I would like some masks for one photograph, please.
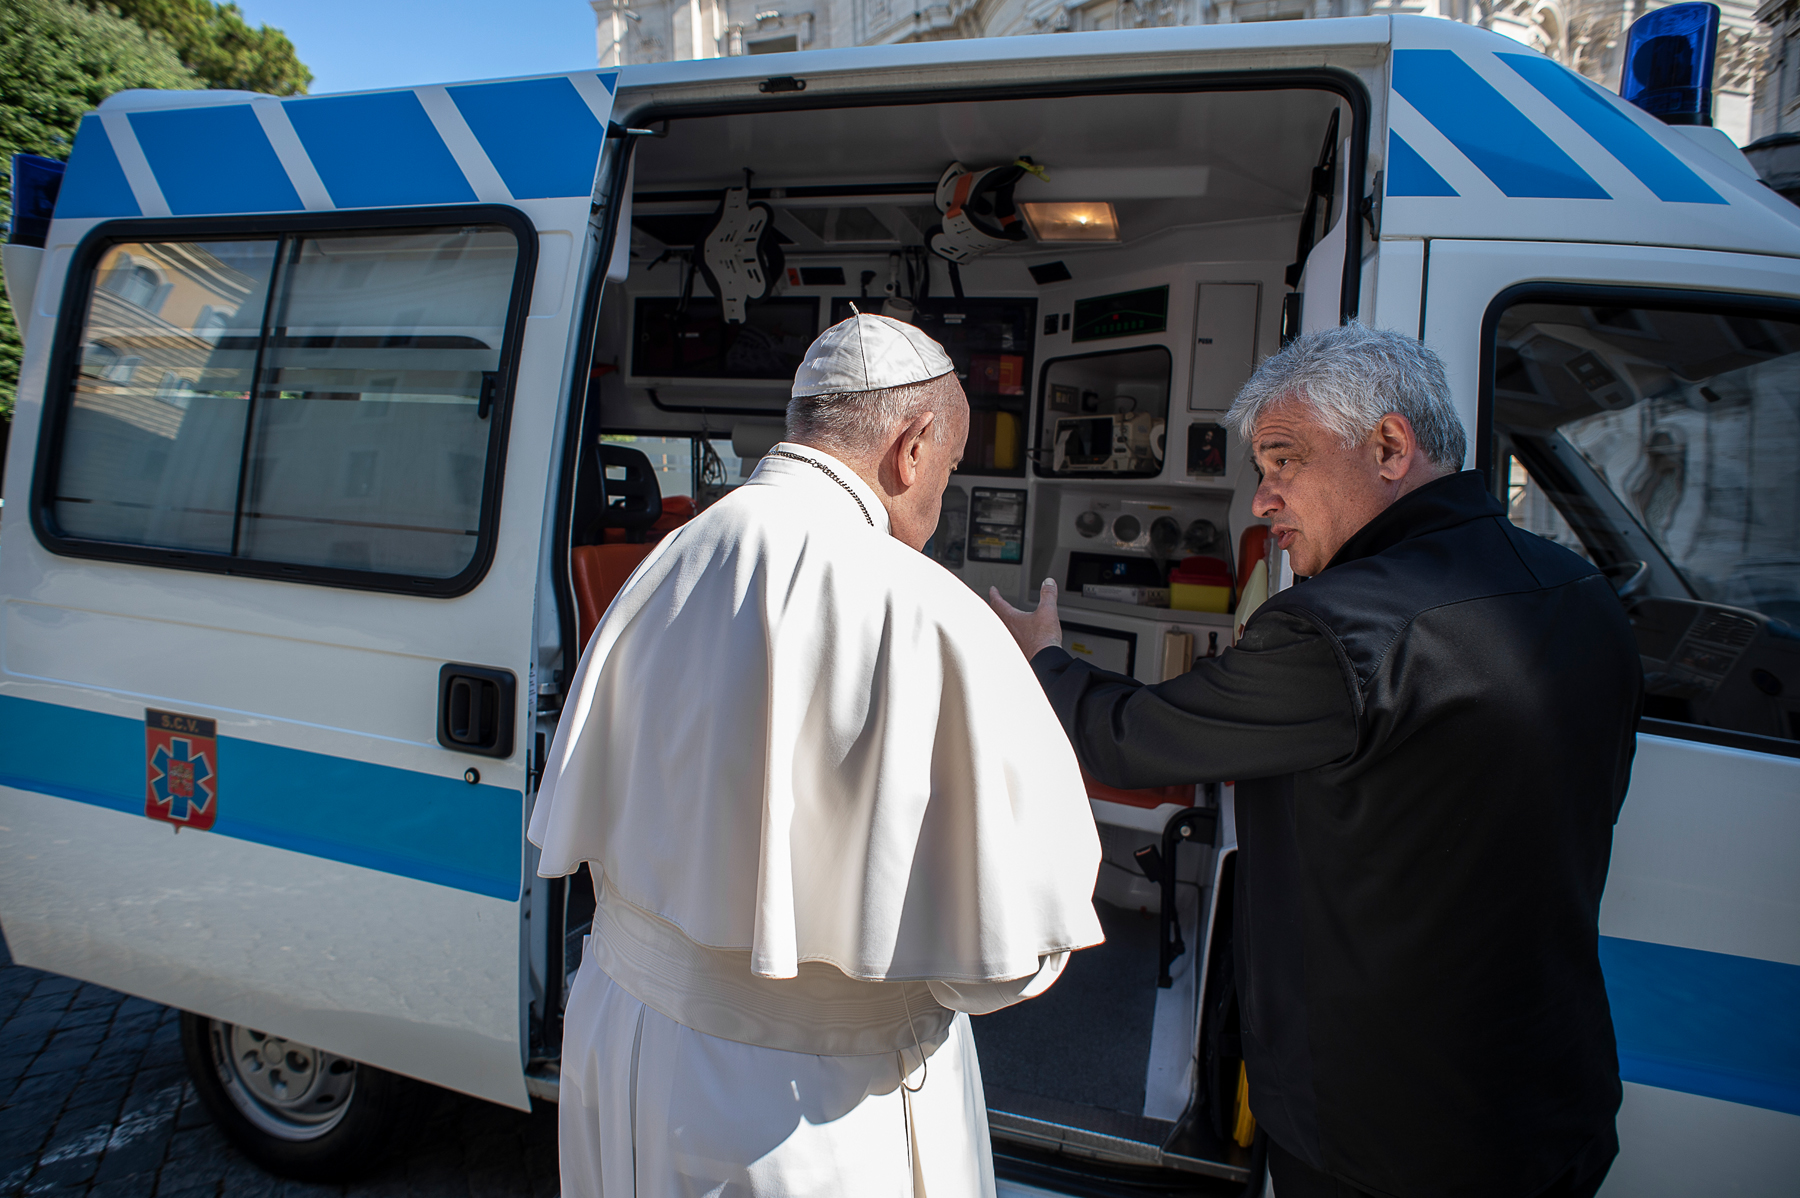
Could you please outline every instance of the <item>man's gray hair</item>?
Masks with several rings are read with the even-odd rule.
[[[1309,407],[1318,421],[1352,447],[1363,443],[1388,413],[1403,415],[1411,423],[1421,452],[1436,465],[1459,471],[1466,452],[1466,433],[1455,411],[1441,360],[1419,340],[1398,332],[1372,328],[1354,322],[1304,335],[1262,363],[1239,393],[1224,420],[1248,441],[1258,420],[1269,407],[1292,400]]]
[[[878,448],[894,431],[925,411],[936,411],[940,417],[932,426],[932,439],[939,442],[948,434],[951,388],[956,376],[949,374],[925,381],[861,392],[842,392],[790,398],[786,411],[786,437],[792,441],[856,453]]]

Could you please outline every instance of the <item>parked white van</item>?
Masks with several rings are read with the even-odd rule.
[[[5,273],[28,344],[6,468],[0,563],[0,921],[15,959],[182,1008],[193,1078],[226,1130],[262,1160],[302,1174],[340,1170],[383,1138],[409,1077],[518,1107],[556,1094],[561,1003],[593,900],[586,878],[542,880],[523,832],[546,748],[585,636],[650,542],[739,483],[776,438],[799,352],[853,303],[911,315],[957,361],[974,413],[969,450],[928,553],[972,587],[1027,600],[1046,575],[1062,582],[1070,649],[1151,682],[1224,649],[1257,590],[1284,583],[1249,510],[1256,473],[1219,422],[1239,384],[1287,335],[1353,318],[1418,334],[1445,359],[1478,467],[1521,524],[1588,556],[1612,576],[1637,628],[1651,693],[1602,913],[1602,952],[1627,1085],[1609,1196],[1791,1193],[1800,1164],[1800,210],[1763,186],[1722,133],[1663,123],[1510,40],[1450,21],[1372,17],[925,44],[675,63],[540,78],[289,99],[228,92],[125,92],[85,118],[40,249],[16,232]],[[1106,857],[1096,898],[1108,933],[1045,998],[975,1021],[1001,1175],[1050,1190],[1128,1193],[1255,1183],[1254,1112],[1243,1109],[1227,971],[1235,842],[1229,784],[1125,793],[1091,786]]]

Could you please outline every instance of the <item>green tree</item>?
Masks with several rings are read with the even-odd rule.
[[[11,158],[18,151],[66,159],[81,117],[114,92],[129,88],[194,88],[204,85],[183,64],[168,42],[114,13],[63,0],[0,0],[0,218],[10,220]],[[10,421],[23,347],[9,306],[0,302],[0,417]]]
[[[176,50],[183,64],[211,88],[242,89],[281,95],[303,94],[312,80],[311,72],[299,61],[294,47],[283,32],[264,25],[252,31],[234,3],[218,4],[206,0],[94,0],[86,0],[91,8],[110,8],[166,39]]]
[[[21,151],[65,160],[81,117],[115,92],[132,88],[234,88],[286,95],[304,92],[312,77],[283,33],[265,26],[251,31],[234,5],[195,0],[0,0],[0,221],[10,220],[11,157]],[[0,298],[0,421],[11,419],[23,349],[10,307]]]

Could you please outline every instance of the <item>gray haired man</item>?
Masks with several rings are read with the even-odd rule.
[[[1303,580],[1258,608],[1235,648],[1162,685],[1146,686],[1077,661],[1061,649],[1053,582],[1029,616],[990,596],[1032,665],[1087,770],[1104,782],[1129,788],[1234,778],[1237,839],[1234,962],[1251,1109],[1269,1140],[1270,1169],[1280,1198],[1457,1195],[1503,1198],[1583,1198],[1596,1192],[1618,1148],[1613,1122],[1621,1098],[1614,1038],[1598,956],[1598,914],[1615,819],[1629,782],[1642,678],[1631,630],[1608,582],[1585,560],[1513,526],[1479,472],[1459,470],[1466,446],[1439,360],[1415,339],[1353,324],[1301,338],[1258,368],[1227,418],[1250,443],[1261,481],[1253,502]]]

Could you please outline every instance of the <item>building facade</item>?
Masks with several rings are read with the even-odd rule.
[[[1751,122],[1751,135],[1756,140],[1779,134],[1800,133],[1800,0],[1768,0],[1756,10],[1755,18],[1767,31],[1767,48],[1765,65]]]
[[[1479,25],[1528,44],[1611,89],[1619,83],[1624,32],[1637,16],[1660,5],[1639,0],[1501,0],[1489,5],[1470,0],[590,0],[597,17],[598,62],[602,67],[648,62],[969,37],[1044,34],[1074,31],[1369,15],[1427,15]],[[1752,137],[1752,97],[1768,38],[1759,28],[1754,0],[1720,0],[1723,16],[1715,86],[1715,123],[1743,145]],[[1800,34],[1800,0],[1769,0],[1786,11],[1788,28]]]

